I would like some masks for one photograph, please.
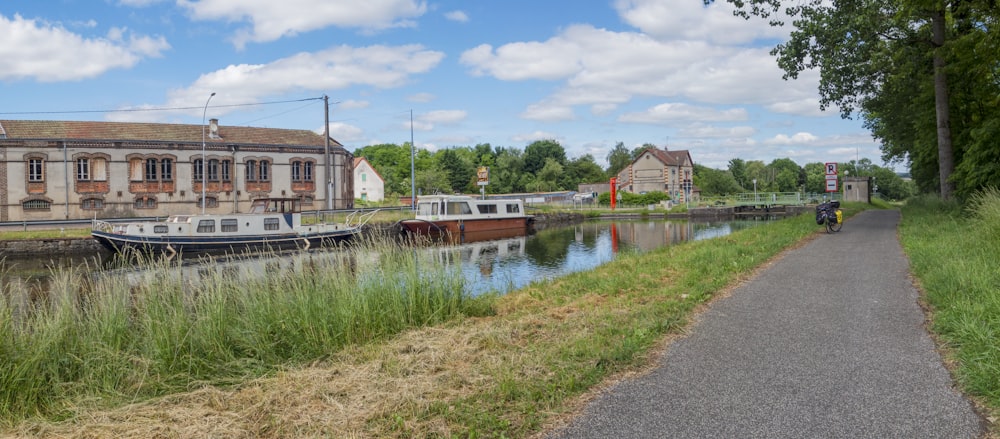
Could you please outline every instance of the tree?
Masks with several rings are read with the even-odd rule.
[[[702,191],[702,195],[724,195],[728,194],[743,191],[731,173],[727,170],[719,170],[710,168],[696,163],[694,167],[693,183]]]
[[[569,190],[577,190],[580,183],[600,183],[607,182],[607,175],[596,162],[593,156],[589,154],[584,155],[572,160],[567,164],[559,185],[562,189]]]
[[[606,173],[610,176],[615,176],[631,163],[632,159],[630,154],[623,142],[618,142],[614,148],[609,152],[606,158],[608,160],[609,166]]]
[[[447,174],[449,183],[448,187],[451,192],[461,193],[469,191],[476,173],[476,168],[468,158],[460,156],[459,152],[454,149],[447,149],[439,151],[437,155],[438,169]]]
[[[951,126],[951,108],[949,76],[950,64],[957,55],[950,43],[952,37],[989,32],[989,24],[995,20],[995,2],[974,0],[841,0],[831,3],[825,0],[802,0],[782,9],[781,0],[726,0],[737,7],[737,14],[747,18],[754,15],[771,20],[771,25],[783,25],[775,16],[781,10],[792,18],[794,29],[788,42],[779,45],[772,51],[787,78],[795,79],[802,70],[817,68],[821,73],[820,87],[821,109],[836,105],[845,119],[858,110],[867,119],[887,116],[875,112],[871,105],[873,99],[883,97],[886,83],[911,75],[909,79],[928,78],[928,82],[918,81],[925,91],[929,85],[933,89],[939,190],[943,198],[950,199],[955,186],[951,178],[955,168]],[[982,13],[994,20],[981,20],[969,27],[969,9]],[[931,64],[922,69],[912,69],[913,60],[929,59]],[[902,52],[913,52],[922,56],[905,58],[896,56]],[[986,52],[976,51],[964,56],[980,56]],[[989,55],[994,67],[997,56],[995,52]],[[894,113],[894,117],[909,117]],[[715,0],[704,0],[706,4]]]
[[[566,161],[566,156],[565,149],[557,142],[553,140],[540,140],[530,144],[525,148],[524,155],[524,171],[528,173],[535,174],[541,170],[546,164],[546,159],[551,158],[561,165],[565,165]]]
[[[747,183],[748,181],[746,175],[747,171],[746,167],[746,163],[744,160],[737,158],[732,158],[728,164],[728,169],[739,186],[744,189],[748,187]]]

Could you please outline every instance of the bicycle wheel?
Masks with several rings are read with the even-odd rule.
[[[828,218],[826,224],[827,232],[830,233],[839,232],[842,227],[842,222],[837,222],[835,217],[832,218]]]

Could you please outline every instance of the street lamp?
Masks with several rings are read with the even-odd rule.
[[[757,179],[752,179],[752,180],[754,187],[754,202],[756,205],[757,201]]]
[[[205,215],[205,209],[207,204],[206,199],[207,173],[206,146],[206,132],[205,119],[207,111],[207,108],[212,97],[214,97],[216,93],[212,92],[206,102],[203,112],[203,116],[202,125],[203,129],[202,144],[202,169],[203,179],[201,203],[202,205],[202,214]]]

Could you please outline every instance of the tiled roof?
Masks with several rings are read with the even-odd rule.
[[[202,142],[203,129],[207,130],[208,126],[196,125],[147,123],[74,121],[4,120],[0,120],[0,127],[6,134],[6,139],[33,139],[129,141]],[[240,144],[283,145],[324,146],[323,135],[307,130],[228,126],[219,123],[220,139],[205,135],[206,142],[213,143]],[[331,139],[331,146],[342,146],[338,141]]]
[[[378,172],[365,157],[355,157],[353,163],[353,169],[358,169],[359,164],[363,161],[368,164],[368,166],[375,174],[380,180],[384,180]]]

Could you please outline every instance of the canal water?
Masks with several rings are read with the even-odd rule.
[[[588,221],[571,225],[548,227],[530,235],[433,246],[416,249],[419,263],[442,263],[463,273],[471,295],[492,292],[504,293],[521,288],[533,282],[591,269],[610,261],[622,252],[643,252],[685,241],[707,239],[726,235],[740,229],[754,226],[766,220],[751,219],[703,221],[650,219],[643,220]],[[73,267],[99,273],[106,270],[107,263],[96,257],[49,256],[30,259],[6,259],[0,268],[0,279],[6,291],[17,291],[31,295],[46,293],[54,270]],[[259,275],[303,259],[302,255],[273,256],[269,260],[239,259],[206,265],[186,263],[177,267],[179,275],[194,277],[215,269],[239,270]],[[343,255],[320,255],[313,253],[305,258],[328,257],[352,259]],[[141,278],[143,274],[125,270],[129,276]]]

